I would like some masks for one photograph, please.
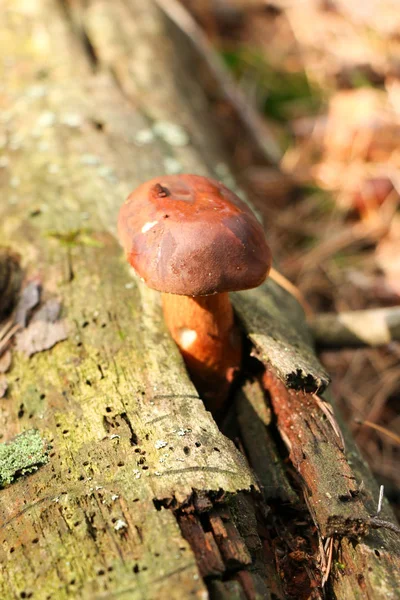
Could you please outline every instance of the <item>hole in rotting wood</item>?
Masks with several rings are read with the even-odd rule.
[[[183,450],[185,455],[189,455],[190,453],[190,448],[188,446],[184,446]]]
[[[90,121],[94,128],[99,131],[103,131],[105,127],[105,126],[104,122],[94,118],[93,117]]]
[[[121,417],[127,425],[130,432],[130,445],[133,446],[137,446],[138,444],[138,438],[132,426],[132,424],[126,412],[122,412],[124,413],[121,413]]]
[[[201,446],[201,443],[197,441],[196,440],[195,445],[197,448]]]
[[[365,582],[365,578],[363,574],[358,574],[357,579],[357,581],[359,585],[362,589],[365,589],[366,586]]]

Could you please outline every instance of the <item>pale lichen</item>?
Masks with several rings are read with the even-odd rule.
[[[3,487],[14,482],[18,477],[35,472],[41,466],[47,463],[48,459],[48,449],[47,445],[42,438],[37,430],[33,429],[22,433],[9,442],[0,445],[0,487]]]

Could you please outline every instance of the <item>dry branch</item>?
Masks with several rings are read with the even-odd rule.
[[[317,344],[321,347],[326,348],[360,347],[367,346],[372,347],[384,345],[400,339],[400,307],[386,308],[344,312],[336,314],[332,313],[320,314],[311,319],[310,325]]]

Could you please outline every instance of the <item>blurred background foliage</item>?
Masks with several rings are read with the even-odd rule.
[[[351,3],[340,0],[180,0],[194,17],[242,90],[248,107],[262,117],[263,129],[279,148],[280,158],[277,165],[255,159],[240,136],[230,137],[228,147],[237,176],[263,217],[280,271],[298,287],[315,312],[359,309],[400,305],[400,13],[398,0],[366,0]],[[385,347],[332,352],[320,351],[320,357],[333,376],[333,391],[364,454],[389,498],[399,507],[400,365],[400,343],[393,343]],[[229,116],[229,109],[216,105],[217,116]]]

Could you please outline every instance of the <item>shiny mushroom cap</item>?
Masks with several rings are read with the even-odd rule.
[[[194,175],[168,175],[155,178],[139,186],[127,199],[120,209],[118,221],[118,233],[130,264],[150,288],[169,293],[190,296],[198,296],[253,288],[261,284],[267,276],[271,265],[271,255],[262,227],[246,204],[236,195],[219,182],[205,177]]]

